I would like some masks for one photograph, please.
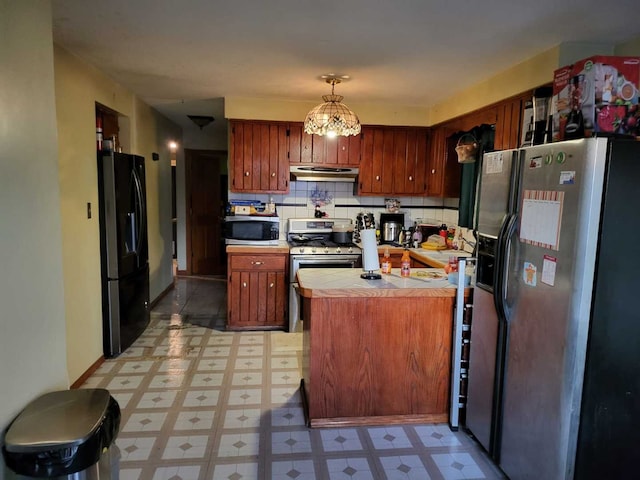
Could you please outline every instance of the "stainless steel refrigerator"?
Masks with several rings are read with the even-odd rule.
[[[115,357],[132,345],[149,323],[149,279],[146,200],[144,158],[134,155],[112,152],[103,152],[98,154],[98,164],[102,289],[103,331],[103,344],[105,357]]]
[[[640,257],[633,252],[636,239],[640,237],[639,183],[640,179],[640,142],[624,139],[592,138],[485,154],[481,166],[478,215],[478,260],[470,350],[466,425],[511,479],[574,479],[631,478],[640,438],[640,374],[640,312],[634,301],[639,287]]]

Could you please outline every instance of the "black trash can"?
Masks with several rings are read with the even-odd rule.
[[[118,478],[118,471],[112,473],[113,456],[110,448],[118,433],[121,413],[118,403],[105,389],[79,389],[47,393],[34,400],[15,418],[6,431],[3,452],[6,465],[14,472],[25,477],[40,478],[93,479]]]

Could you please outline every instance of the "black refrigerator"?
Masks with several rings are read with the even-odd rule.
[[[634,477],[640,436],[640,384],[640,311],[635,302],[640,261],[630,244],[640,235],[640,212],[636,196],[640,174],[640,142],[627,139],[589,138],[484,154],[481,167],[478,215],[478,262],[471,336],[467,400],[466,425],[511,479],[580,480]]]
[[[135,155],[113,152],[100,152],[98,156],[98,164],[102,293],[103,329],[103,344],[105,357],[109,358],[116,357],[132,345],[149,323],[149,281],[146,196],[144,158]]]

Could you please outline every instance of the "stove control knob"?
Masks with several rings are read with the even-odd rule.
[[[353,249],[350,245],[348,248],[348,253],[353,253]]]
[[[312,253],[316,253],[316,248],[314,247],[312,247],[311,250]]]
[[[339,247],[336,248],[336,253],[339,254],[341,253],[341,248]]]
[[[305,248],[304,247],[300,247],[299,250],[300,253],[304,253],[305,252]]]
[[[329,253],[329,247],[327,246],[325,246],[324,251],[325,253]]]

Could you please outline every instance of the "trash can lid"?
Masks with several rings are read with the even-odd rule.
[[[52,392],[41,396],[29,403],[11,424],[5,435],[5,447],[8,452],[26,452],[40,450],[47,448],[70,448],[84,443],[102,423],[106,415],[111,396],[106,389],[77,389],[72,390]]]

